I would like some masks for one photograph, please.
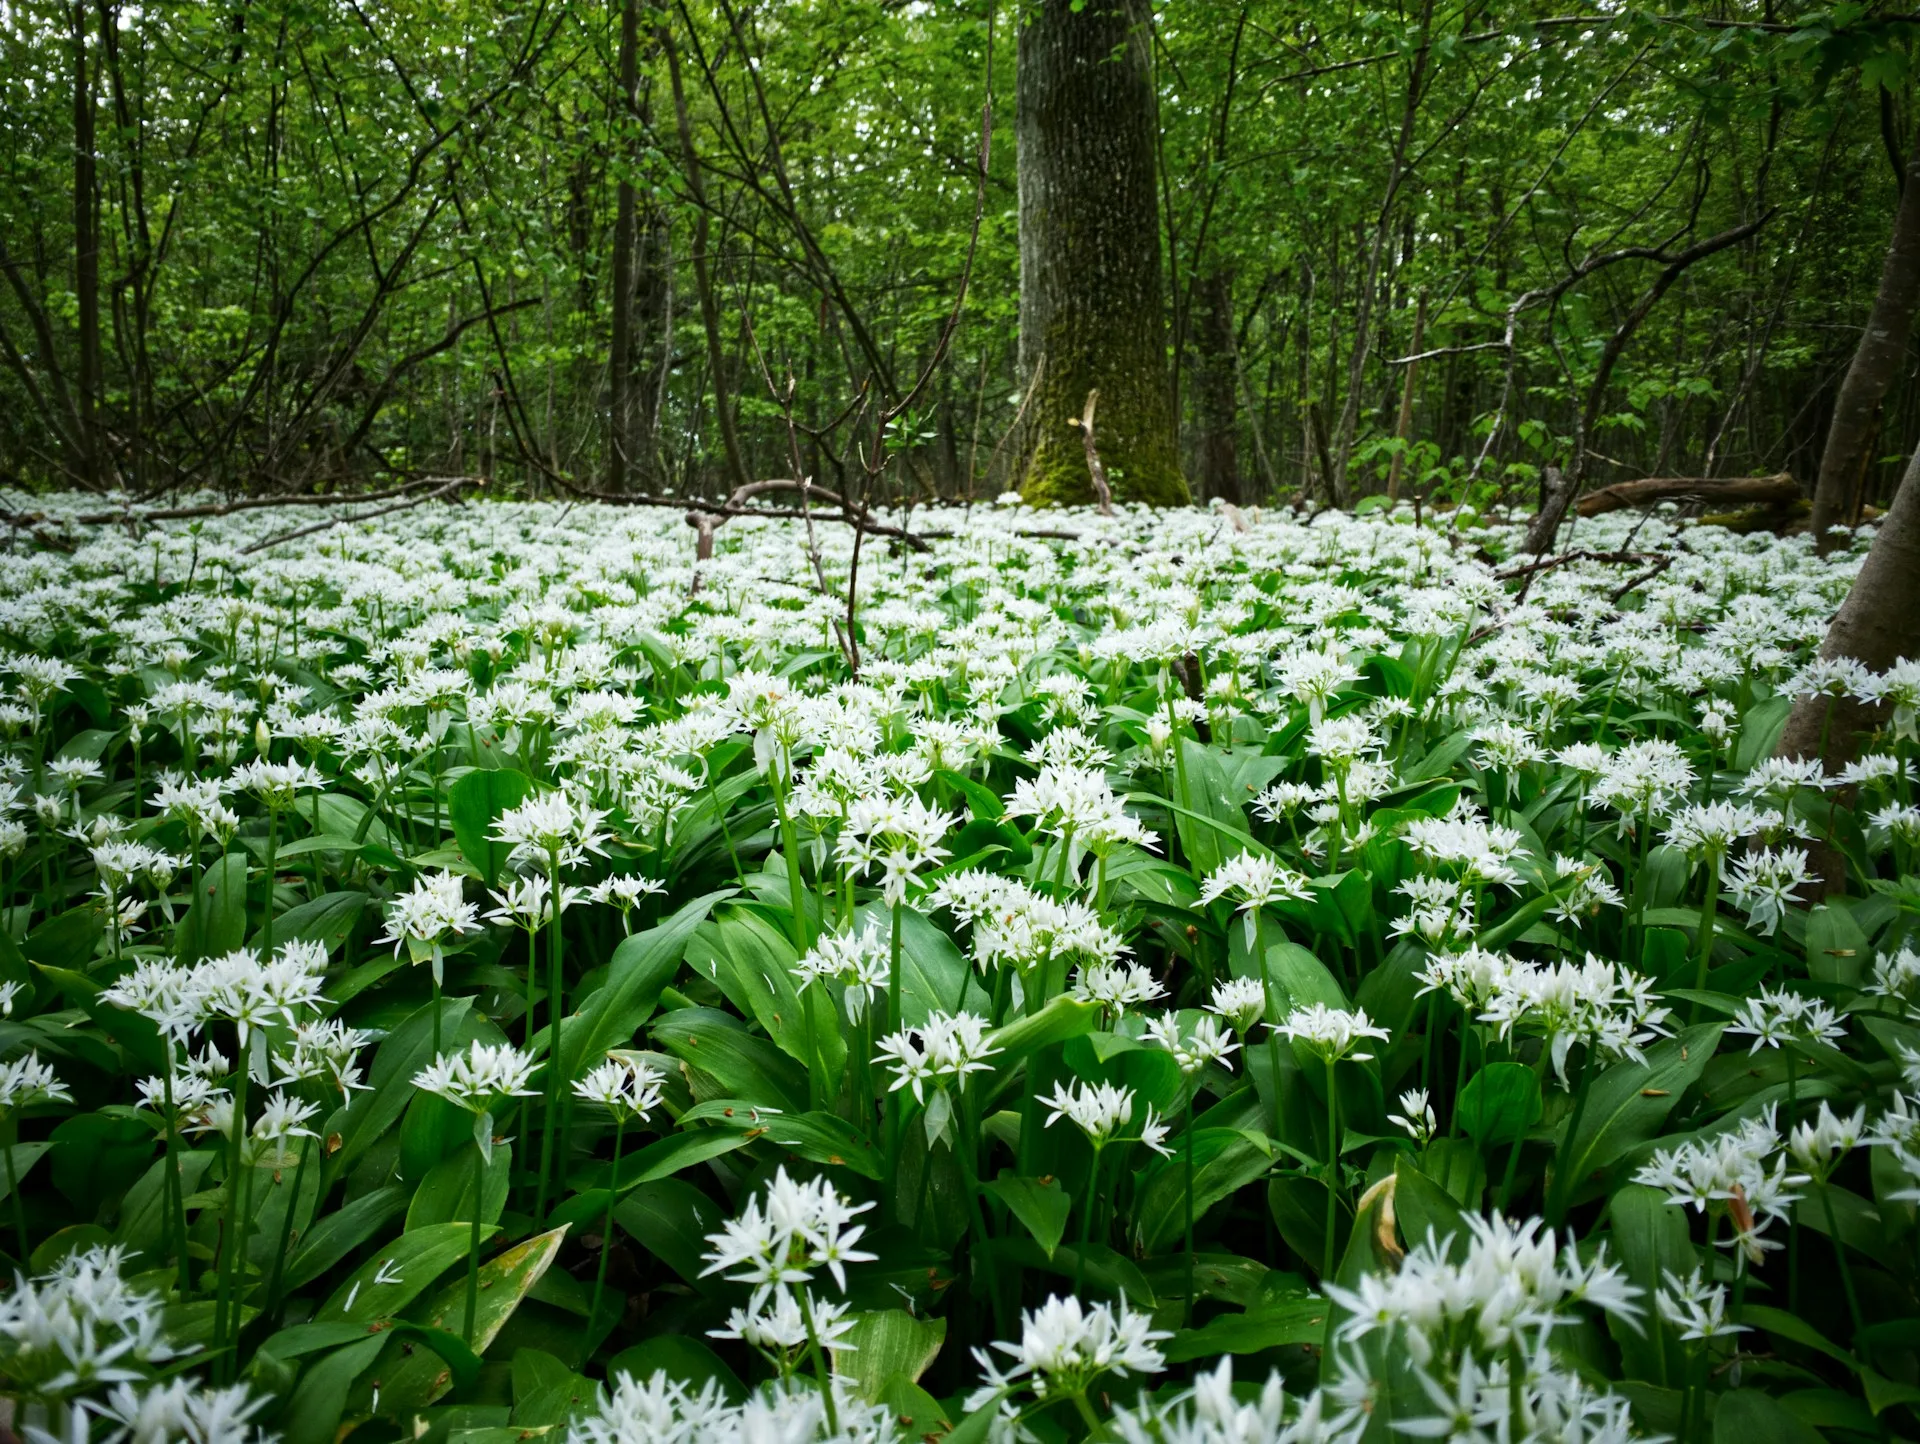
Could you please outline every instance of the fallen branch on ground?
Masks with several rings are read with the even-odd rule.
[[[410,499],[397,501],[390,505],[348,515],[334,517],[263,539],[243,549],[243,554],[251,554],[344,524],[362,522],[419,506],[443,498],[463,489],[481,487],[486,483],[478,478],[460,477],[448,480],[434,490]]]
[[[1575,505],[1579,516],[1589,517],[1629,507],[1649,506],[1665,500],[1715,502],[1739,504],[1792,502],[1802,496],[1800,485],[1789,473],[1781,472],[1768,477],[1724,479],[1702,478],[1651,478],[1614,484],[1581,497]]]

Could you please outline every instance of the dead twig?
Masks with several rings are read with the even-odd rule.
[[[1113,516],[1111,491],[1096,447],[1094,421],[1099,391],[1095,388],[1088,393],[1082,415],[1077,421],[1070,419],[1068,424],[1080,428],[1093,487],[1097,498],[1099,514],[1109,517]]]
[[[1577,550],[1537,559],[1526,564],[1495,573],[1495,580],[1506,581],[1515,580],[1578,561],[1591,561],[1609,564],[1649,563],[1657,559],[1654,554],[1625,551],[1599,552],[1584,550]]]
[[[485,483],[481,479],[462,477],[449,480],[433,491],[371,510],[327,519],[266,538],[243,549],[242,554],[251,554],[345,524],[362,522],[413,508],[451,495],[465,489],[482,487]]]

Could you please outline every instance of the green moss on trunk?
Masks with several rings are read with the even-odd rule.
[[[1178,462],[1168,375],[1162,293],[1148,18],[1144,0],[1041,0],[1023,23],[1019,45],[1018,114],[1021,282],[1020,367],[1035,388],[1026,408],[1022,494],[1035,505],[1089,504],[1095,500],[1078,421],[1090,390],[1099,390],[1094,437],[1116,501],[1180,506],[1191,499]]]

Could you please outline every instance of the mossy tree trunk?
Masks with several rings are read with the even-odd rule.
[[[1878,413],[1888,390],[1906,365],[1907,346],[1920,296],[1920,142],[1914,143],[1875,301],[1853,358],[1838,393],[1816,483],[1810,527],[1818,550],[1825,555],[1837,542],[1828,529],[1851,522],[1856,489],[1860,488],[1878,427]]]
[[[1083,443],[1076,425],[1090,390],[1099,389],[1097,443],[1117,500],[1182,505],[1189,497],[1178,463],[1167,368],[1155,159],[1155,112],[1145,0],[1038,0],[1020,31],[1017,117],[1020,267],[1020,367],[1035,390],[1027,409],[1023,493],[1035,504],[1088,504],[1094,497]]]
[[[1903,658],[1920,657],[1920,452],[1914,454],[1866,559],[1818,652],[1822,658],[1850,658],[1879,673]],[[1845,697],[1814,696],[1797,699],[1775,753],[1781,757],[1818,758],[1830,777],[1861,754],[1865,742],[1888,721],[1888,708]],[[1845,892],[1844,858],[1828,836],[1814,839],[1809,848],[1811,868],[1822,881],[1801,896]],[[1845,788],[1835,799],[1850,805],[1853,791]]]

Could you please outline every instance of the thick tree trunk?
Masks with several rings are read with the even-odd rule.
[[[613,286],[609,365],[608,490],[618,493],[626,489],[633,450],[634,266],[636,243],[636,193],[628,168],[635,158],[630,148],[620,144],[621,164],[614,235]],[[621,0],[621,24],[618,60],[619,91],[616,103],[616,135],[624,136],[633,117],[637,77],[638,45],[638,0]]]
[[[78,470],[83,483],[91,487],[100,485],[101,475],[98,407],[102,389],[102,361],[99,302],[99,237],[93,97],[87,58],[88,15],[84,0],[74,0],[71,9],[73,140],[74,283],[77,302],[79,361],[76,379],[81,448]]]
[[[1199,416],[1199,495],[1239,504],[1244,501],[1237,450],[1237,384],[1231,271],[1223,267],[1211,270],[1198,281],[1198,361],[1195,378],[1195,399]]]
[[[1142,0],[1040,0],[1020,30],[1017,133],[1021,285],[1019,362],[1022,376],[1040,379],[1028,410],[1024,493],[1036,504],[1077,504],[1092,501],[1091,479],[1076,422],[1090,390],[1100,391],[1100,448],[1118,500],[1180,505],[1189,498],[1178,464],[1167,368],[1155,163],[1154,97],[1150,81],[1148,13]]]
[[[1810,525],[1818,548],[1823,554],[1836,544],[1827,532],[1849,520],[1853,488],[1867,461],[1874,438],[1878,408],[1901,369],[1920,294],[1920,182],[1920,143],[1915,143],[1910,156],[1876,298],[1854,356],[1839,391],[1820,464]]]
[[[1920,454],[1918,450],[1910,461],[1890,509],[1882,521],[1866,561],[1830,627],[1819,652],[1822,658],[1848,657],[1879,673],[1903,658],[1920,658]],[[1859,755],[1863,741],[1885,722],[1885,708],[1846,698],[1819,696],[1797,700],[1776,751],[1782,757],[1820,758],[1830,776]],[[1811,869],[1821,877],[1820,894],[1844,890],[1844,862],[1838,850],[1818,840],[1810,850]]]

